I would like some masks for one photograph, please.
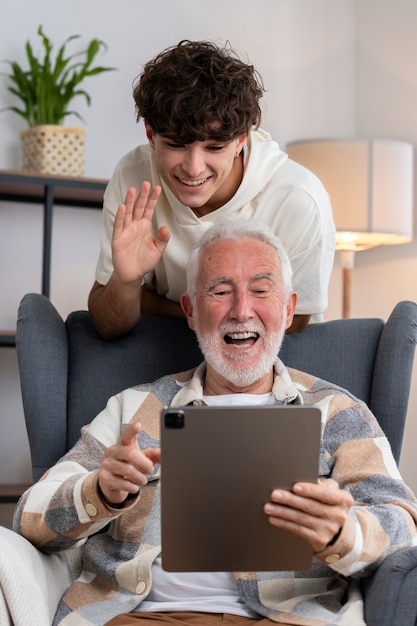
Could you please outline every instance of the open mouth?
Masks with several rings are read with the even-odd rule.
[[[176,177],[179,182],[183,185],[188,187],[195,188],[203,185],[208,181],[210,177],[203,178],[194,180],[192,179],[185,179],[178,177]]]
[[[237,348],[242,348],[249,347],[255,344],[259,337],[258,333],[250,331],[243,332],[236,332],[226,333],[224,337],[225,342],[229,345],[233,346]]]

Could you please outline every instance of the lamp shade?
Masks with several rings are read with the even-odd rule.
[[[406,142],[384,139],[326,140],[295,141],[287,145],[287,152],[290,158],[306,167],[318,176],[326,188],[330,196],[337,231],[336,240],[336,249],[358,251],[380,245],[409,243],[412,239],[413,225],[413,146]]]

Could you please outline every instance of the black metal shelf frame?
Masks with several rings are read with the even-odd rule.
[[[0,201],[6,201],[20,203],[34,203],[43,205],[43,233],[41,293],[50,298],[51,258],[53,208],[58,205],[71,207],[97,209],[102,209],[104,191],[108,181],[103,179],[76,178],[47,175],[7,170],[0,170]],[[0,346],[12,347],[16,344],[13,332],[0,332]]]

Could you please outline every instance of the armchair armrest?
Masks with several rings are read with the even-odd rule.
[[[52,623],[59,601],[65,591],[77,576],[80,570],[79,550],[73,548],[57,555],[44,555],[25,539],[13,531],[0,527],[0,624],[7,626],[46,626]]]
[[[417,622],[417,546],[401,550],[387,557],[372,577],[364,584],[365,604],[365,619],[367,626],[391,626],[396,623],[402,626],[414,626]]]

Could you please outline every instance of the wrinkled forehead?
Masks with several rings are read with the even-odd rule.
[[[243,275],[246,279],[263,274],[270,276],[282,281],[281,263],[276,249],[268,243],[252,237],[229,238],[219,239],[207,244],[201,252],[199,268],[199,278],[206,280],[214,280],[218,277],[225,277],[241,279]]]

